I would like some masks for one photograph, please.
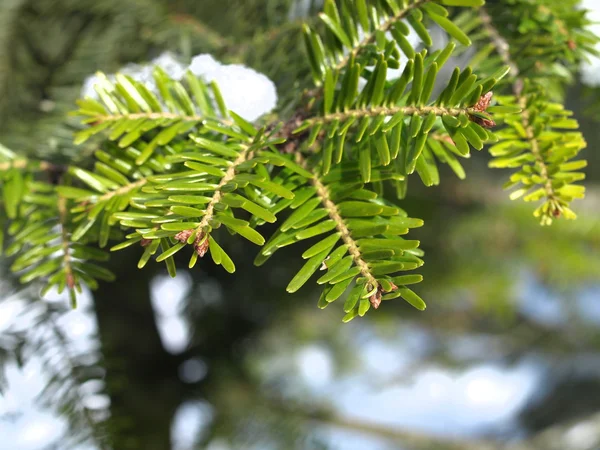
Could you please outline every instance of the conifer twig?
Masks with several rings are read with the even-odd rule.
[[[517,64],[512,57],[510,51],[510,45],[493,24],[492,19],[484,7],[481,7],[478,13],[486,31],[487,31],[496,50],[504,63],[510,67],[510,73],[514,80],[512,86],[513,92],[519,105],[522,109],[521,118],[521,122],[525,131],[526,138],[530,144],[530,150],[535,159],[536,163],[539,167],[540,177],[544,180],[543,185],[545,196],[549,202],[554,205],[558,203],[556,197],[556,193],[552,184],[547,165],[545,161],[538,141],[535,135],[534,125],[531,121],[531,117],[527,108],[527,98],[523,93],[524,82]],[[560,209],[554,208],[553,210],[555,215],[560,215]]]
[[[369,287],[369,291],[374,290],[378,290],[380,286],[378,282],[372,273],[367,263],[363,258],[358,245],[352,236],[351,232],[341,214],[336,204],[331,200],[329,191],[326,185],[322,182],[316,173],[310,181],[316,189],[316,193],[329,217],[336,224],[336,228],[354,263],[360,269],[360,273],[367,281]],[[306,160],[298,153],[296,156],[296,160],[302,167],[307,168]]]
[[[387,32],[394,24],[407,16],[410,12],[412,10],[431,1],[432,0],[417,0],[402,9],[396,14],[390,17],[379,25],[372,33],[366,34],[364,38],[336,65],[335,69],[339,70],[343,68],[347,65],[351,58],[356,57],[361,50],[375,41],[378,32]]]

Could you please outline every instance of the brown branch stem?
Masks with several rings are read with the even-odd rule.
[[[225,175],[218,184],[212,197],[205,210],[204,216],[196,229],[198,237],[209,224],[211,219],[213,218],[215,206],[221,201],[222,195],[222,187],[234,179],[237,167],[248,159],[251,152],[249,147],[245,147],[236,159],[229,167],[225,173]]]
[[[329,191],[326,185],[320,180],[317,174],[310,180],[316,190],[317,195],[321,201],[331,220],[335,222],[337,230],[340,234],[342,241],[347,248],[349,253],[352,257],[354,263],[360,270],[361,275],[365,278],[370,286],[370,290],[377,288],[379,284],[373,275],[367,263],[363,258],[358,245],[352,237],[351,232],[340,213],[336,204],[331,200]],[[298,159],[301,165],[306,168],[306,162],[298,153]]]
[[[95,116],[93,117],[97,122],[101,123],[109,121],[116,121],[124,119],[131,120],[145,119],[152,120],[168,119],[173,120],[180,120],[188,122],[200,122],[206,119],[206,117],[198,115],[183,115],[175,113],[165,112],[153,112],[149,113],[146,112],[142,113],[120,114],[101,115]]]
[[[556,202],[556,194],[548,171],[548,167],[544,159],[540,145],[535,135],[533,124],[530,120],[530,115],[526,108],[526,97],[519,97],[519,104],[523,110],[522,115],[522,124],[526,133],[526,137],[530,144],[530,148],[531,152],[534,156],[535,160],[539,167],[541,177],[544,181],[543,186],[546,197],[549,201]]]
[[[0,163],[0,171],[5,171],[9,170],[13,168],[18,169],[32,168],[33,170],[44,171],[49,171],[60,170],[62,167],[46,161],[32,161],[28,159],[15,159],[13,160],[7,161]]]
[[[462,113],[469,114],[473,108],[447,108],[436,106],[396,106],[392,107],[386,106],[377,106],[368,108],[351,110],[340,112],[331,113],[321,116],[310,118],[304,121],[312,124],[319,123],[329,123],[335,121],[344,121],[353,118],[372,117],[384,115],[389,116],[393,115],[397,113],[402,113],[409,116],[415,114],[423,116],[433,113],[438,116],[445,115],[457,116]]]
[[[98,198],[98,202],[104,201],[108,200],[116,195],[120,195],[125,194],[137,188],[144,186],[147,182],[147,178],[143,178],[135,182],[122,186],[115,190],[107,193],[103,195]]]

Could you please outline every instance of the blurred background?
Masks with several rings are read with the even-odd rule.
[[[142,271],[136,269],[138,250],[121,253],[109,263],[119,280],[84,294],[78,310],[70,310],[65,298],[52,293],[40,300],[37,287],[23,289],[11,276],[4,260],[0,285],[0,365],[2,369],[0,404],[0,450],[155,450],[316,449],[363,450],[527,449],[600,450],[600,154],[596,148],[600,132],[600,64],[582,66],[583,82],[575,80],[566,95],[567,106],[574,110],[590,147],[583,154],[589,161],[586,200],[573,204],[580,218],[542,228],[532,215],[533,205],[511,202],[501,187],[509,173],[487,170],[487,154],[479,153],[464,163],[468,179],[462,183],[443,167],[441,188],[425,189],[414,181],[402,206],[414,217],[424,218],[425,226],[412,233],[426,249],[425,280],[417,290],[429,305],[423,313],[398,300],[384,303],[379,311],[342,325],[339,302],[322,311],[317,308],[318,289],[310,284],[292,296],[284,288],[301,265],[300,249],[279,252],[260,270],[251,264],[257,250],[244,240],[231,238],[227,250],[239,268],[233,276],[206,260],[186,272],[187,260],[180,261],[177,279],[170,279],[160,264]],[[204,52],[225,64],[240,63],[265,74],[276,84],[281,114],[291,111],[309,77],[299,32],[302,20],[314,21],[318,2],[271,0],[0,0],[0,142],[13,150],[61,162],[84,160],[87,150],[72,146],[73,119],[67,118],[86,78],[98,70],[114,72],[131,63],[145,63],[168,51],[183,63]],[[597,0],[585,4],[600,9]]]

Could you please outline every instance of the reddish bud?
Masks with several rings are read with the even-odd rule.
[[[73,289],[75,286],[75,279],[73,273],[69,272],[66,275],[66,284],[69,289]]]
[[[485,113],[491,102],[493,94],[491,91],[480,97],[479,101],[470,109],[481,113]],[[475,123],[485,128],[491,128],[497,125],[491,118],[484,118],[474,114],[469,114],[469,119]]]
[[[490,105],[493,94],[491,91],[485,94],[486,95],[481,96],[477,103],[472,107],[472,109],[480,112],[485,112],[489,106]]]
[[[390,282],[391,286],[389,290],[384,290],[381,285],[379,285],[376,292],[368,298],[371,304],[371,305],[374,309],[378,309],[381,303],[383,294],[388,292],[392,292],[398,289],[398,288],[394,283]]]
[[[382,299],[382,294],[381,287],[379,287],[375,293],[369,297],[369,302],[370,300],[371,305],[374,309],[378,309],[381,303]]]
[[[469,116],[470,120],[476,123],[484,128],[492,128],[496,126],[496,122],[491,119],[487,119],[475,116]]]
[[[174,236],[176,240],[177,240],[182,243],[187,243],[188,238],[189,239],[193,232],[193,230],[189,229],[187,230],[183,230],[178,233]]]
[[[194,248],[199,257],[203,257],[205,255],[209,248],[209,241],[207,236],[205,239],[205,234],[206,233],[202,232],[197,235],[194,246]]]

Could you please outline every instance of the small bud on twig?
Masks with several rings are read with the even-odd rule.
[[[66,277],[66,286],[70,289],[74,289],[75,285],[75,278],[72,272],[67,272]]]
[[[377,291],[372,295],[369,298],[371,305],[374,309],[378,309],[381,303],[383,294],[386,293],[392,292],[398,289],[398,288],[395,284],[390,282],[391,286],[392,287],[388,290],[384,290],[382,286],[378,286]]]
[[[194,246],[195,250],[199,257],[203,257],[205,255],[209,248],[209,243],[208,236],[203,232],[201,232],[197,235]]]
[[[477,103],[470,109],[473,111],[485,114],[487,109],[490,105],[493,94],[491,91],[480,97]],[[475,123],[485,128],[491,128],[497,125],[491,118],[483,117],[473,114],[469,114],[469,119]]]
[[[193,232],[192,228],[187,230],[185,230],[181,231],[174,236],[175,239],[182,243],[187,243],[188,239],[189,239]]]

